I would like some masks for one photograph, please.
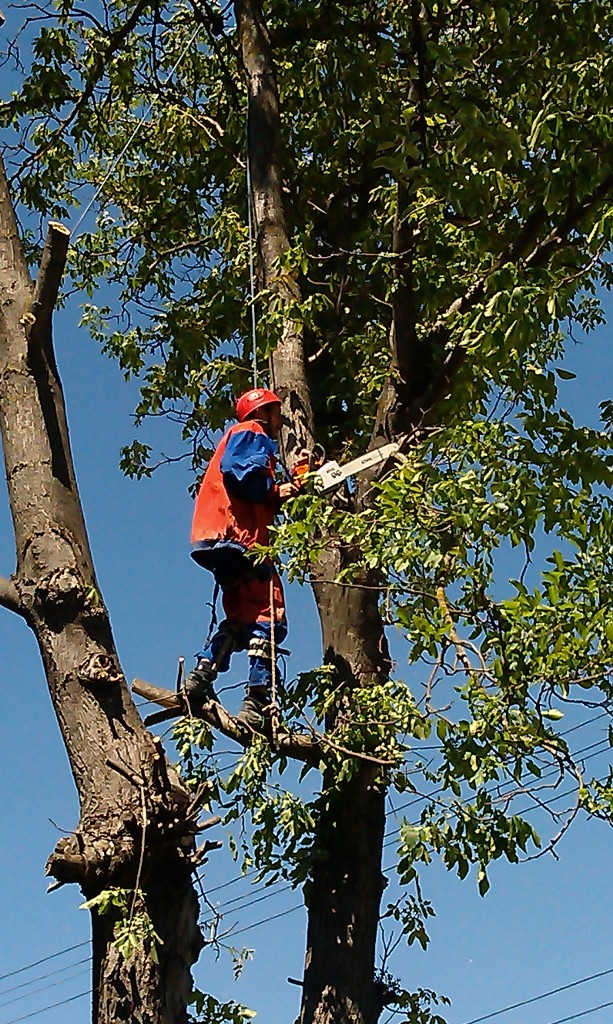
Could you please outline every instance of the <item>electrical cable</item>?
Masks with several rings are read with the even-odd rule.
[[[15,976],[67,953],[91,944],[91,940],[88,939],[42,958],[18,969],[12,971],[0,976],[0,981]]]
[[[0,1003],[0,1010],[17,1002],[32,998],[35,995],[52,988],[57,987],[82,976],[91,972],[89,967],[61,979],[28,991],[12,998],[4,1002]],[[89,959],[87,962],[90,963]]]
[[[245,905],[238,908],[239,910],[243,910],[256,904],[261,902],[266,899],[280,894],[294,888],[293,883],[287,883],[272,891],[270,886],[262,886],[270,891],[261,896],[257,896],[257,898],[249,901]],[[245,898],[244,895],[235,898],[221,905],[219,909],[225,912],[231,905],[239,902]],[[261,893],[262,888],[255,891]]]
[[[253,386],[257,388],[257,355],[253,245],[252,190],[250,168],[249,149],[247,144],[246,168],[247,178],[249,249],[249,267],[251,302]],[[106,175],[82,213],[73,230],[73,234],[77,231],[98,197],[111,175],[144,124],[155,103],[155,98],[147,106],[141,118],[119,154],[114,158]],[[472,1024],[491,1019],[509,1011],[529,1004],[603,976],[613,973],[613,968],[577,981],[487,1015],[474,1019],[466,1024]],[[0,980],[15,976],[41,964],[88,944],[87,940],[41,959],[21,968],[0,976]],[[12,1024],[40,1015],[50,1009],[65,1005],[92,993],[89,990],[5,1023]],[[292,913],[303,908],[301,904],[240,929],[232,934],[237,935]],[[613,1006],[613,1002],[608,1002],[579,1013],[551,1022],[551,1024],[563,1024],[608,1007]],[[57,974],[88,961],[82,960],[73,964],[6,990],[1,995],[32,985],[36,981]],[[198,34],[198,27],[192,34],[186,46],[169,72],[165,84],[168,84]],[[39,992],[71,980],[84,972],[78,974],[35,990],[6,1003],[0,1004],[0,1008]],[[289,884],[247,903],[239,909],[243,910],[268,898],[282,893],[293,886]],[[242,875],[210,890],[217,891],[247,876]],[[429,800],[429,796],[421,796],[396,810],[401,810],[406,807],[424,800]],[[558,795],[542,805],[547,806],[569,793]],[[241,896],[227,902],[224,907],[241,901]],[[582,728],[585,722],[567,731],[569,732]],[[389,834],[394,836],[399,829]],[[526,812],[535,808],[528,808]]]
[[[0,975],[0,981],[16,976],[75,950],[91,944],[89,939],[65,948],[40,959],[23,966],[13,971]],[[215,892],[219,892],[258,873],[258,869],[253,869],[252,871],[238,875],[208,890],[209,895]],[[567,735],[589,725],[602,718],[607,716],[603,713],[585,721],[571,728],[560,735]],[[411,806],[429,799],[425,794],[424,796],[418,796],[395,809],[395,813],[402,811]],[[56,972],[51,972],[48,974],[40,976],[25,983],[27,985],[78,965],[84,961],[79,961],[78,963],[68,965]],[[604,739],[580,749],[572,755],[575,758],[579,757],[586,752],[603,743],[609,743]],[[258,897],[253,903],[261,902],[263,899],[277,895],[291,887],[291,883],[268,893],[263,897]],[[239,902],[245,897],[241,896],[233,899],[222,905],[220,909]],[[544,805],[547,806],[555,801],[568,794],[558,794]],[[397,829],[388,834],[388,841],[384,844],[384,848],[390,845],[389,837],[395,836],[400,829]],[[604,750],[596,752],[591,754],[583,760],[588,760],[592,757],[605,752]],[[13,991],[23,986],[16,986],[13,988],[4,990],[0,995]],[[248,901],[244,906],[240,907],[241,910],[247,909],[252,903]],[[251,928],[256,927],[256,924],[247,926]],[[535,808],[529,808],[532,812]],[[291,911],[286,911],[282,913],[288,913]],[[263,891],[259,888],[258,892]],[[266,923],[267,920],[260,923]],[[547,778],[546,774],[543,778]],[[266,886],[262,888],[270,888]]]
[[[42,980],[52,977],[65,971],[84,964],[91,962],[91,956],[71,964],[69,964],[50,972],[37,976],[10,988],[6,989],[0,990],[0,996],[4,996]]]
[[[62,1006],[91,994],[91,989],[76,995],[44,1007],[38,1010],[3,1023],[5,1024],[19,1024],[19,1022],[41,1015],[48,1010]],[[281,912],[246,926],[233,932],[232,935],[235,936],[266,924],[295,912],[303,908],[303,904],[300,904]]]
[[[302,903],[293,907],[257,922],[255,922],[242,928],[232,932],[232,937],[261,926],[270,922],[288,915],[304,908],[304,904]],[[8,1022],[8,1024],[12,1024],[12,1022]]]
[[[85,991],[63,1000],[46,1006],[17,1018],[4,1022],[4,1024],[19,1024],[19,1022],[39,1016],[49,1010],[68,1004],[86,996],[90,996],[93,990],[89,989]]]
[[[466,1024],[477,1024],[494,1018],[508,1012],[531,1004],[599,978],[609,975],[613,972],[613,967],[603,971],[572,982],[536,996],[510,1005],[488,1014],[478,1017],[464,1023]]]
[[[242,904],[235,907],[233,912],[246,910],[251,906],[280,894],[292,887],[291,882],[281,887],[273,889],[269,886],[264,885],[255,892],[259,893],[266,888],[270,890],[262,896],[252,899],[253,894],[244,894],[224,903],[219,906],[219,911],[224,912],[231,904]],[[249,874],[238,876],[209,891],[209,895],[214,891],[218,891],[247,877],[251,874],[257,874],[258,869],[254,869]],[[574,790],[569,790],[561,793],[557,793],[548,801],[543,802],[543,807],[547,807],[571,794]],[[383,850],[394,844],[394,838],[400,831],[400,827],[389,833],[387,840],[383,845]],[[397,810],[401,810],[430,798],[426,796],[421,796],[400,806]],[[523,813],[533,812],[538,808],[528,807]],[[597,756],[605,750],[590,754],[589,757]],[[386,871],[394,869],[392,864],[384,869]],[[596,744],[592,744],[583,749],[588,750]],[[245,904],[240,902],[246,898]],[[581,749],[577,754],[583,753]],[[604,740],[598,743],[608,742]]]
[[[255,891],[260,894],[263,889],[270,889],[266,893],[253,899],[253,894],[244,894],[220,905],[218,909],[220,913],[224,913],[231,904],[240,904],[231,912],[242,912],[250,907],[267,899],[279,895],[291,888],[293,884],[289,883],[274,889],[270,886],[264,885]],[[548,801],[543,803],[542,807],[547,807],[571,794],[575,790],[570,790],[558,793]],[[388,834],[388,840],[383,844],[383,850],[394,845],[394,836],[401,832],[399,828]],[[244,874],[216,888],[222,888],[232,883],[248,876]],[[529,807],[522,813],[526,814],[540,808]],[[394,864],[385,867],[383,871],[390,871],[394,869]],[[417,800],[429,799],[426,797],[421,797]],[[415,801],[410,801],[408,805],[412,805]],[[257,873],[257,868],[250,873]],[[598,756],[596,753],[589,756]],[[242,899],[247,902],[241,903]],[[205,927],[211,923],[207,922]]]
[[[431,800],[434,795],[441,790],[435,790],[433,794],[420,796],[397,808],[397,812],[415,804],[424,801]],[[548,801],[543,801],[538,809],[547,807],[574,792],[574,788],[557,794]],[[605,753],[608,748],[608,742],[607,740],[602,740],[583,749],[588,750],[595,746],[605,743],[607,744],[602,750],[593,752],[593,753],[582,759],[585,761],[589,760],[593,757],[599,756],[601,754]],[[520,814],[526,814],[537,809],[532,806],[516,813]],[[400,827],[387,833],[388,838],[397,835],[400,831]],[[383,844],[383,849],[392,844],[388,841]],[[468,805],[468,799],[460,802],[461,805]],[[544,779],[549,777],[547,774],[541,777]],[[505,795],[502,793],[501,797]]]
[[[601,1004],[578,1013],[558,1019],[548,1023],[551,1024],[567,1024],[567,1022],[573,1021],[591,1014],[605,1008],[613,1006],[613,1001],[609,1001],[609,1002]]]

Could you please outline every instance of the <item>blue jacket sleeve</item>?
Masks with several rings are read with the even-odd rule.
[[[271,457],[275,452],[273,441],[265,434],[245,430],[230,436],[221,459],[220,468],[228,492],[243,500],[256,503],[266,503],[270,498],[274,483],[271,467]]]

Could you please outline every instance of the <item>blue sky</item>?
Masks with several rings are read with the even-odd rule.
[[[119,654],[128,680],[138,675],[161,685],[173,685],[179,655],[190,665],[208,624],[209,578],[188,558],[191,510],[188,463],[177,463],[138,483],[123,478],[118,469],[119,448],[134,436],[130,417],[135,391],[78,327],[79,312],[76,300],[56,317],[55,337],[58,361],[65,389],[76,466],[99,582],[110,613]],[[461,883],[436,863],[422,873],[422,887],[436,909],[428,952],[400,946],[389,968],[409,987],[431,988],[452,998],[448,1024],[462,1024],[611,967],[612,831],[601,822],[581,819],[558,846],[559,861],[548,856],[516,868],[498,862],[491,870],[492,889],[481,899],[473,875]],[[35,640],[21,620],[0,609],[0,768],[4,797],[0,837],[0,1024],[28,1019],[50,1024],[80,1024],[88,1019],[88,998],[78,996],[89,989],[89,915],[79,910],[80,894],[73,886],[48,895],[43,865],[58,839],[78,823],[78,807],[66,756],[50,703]],[[225,911],[223,930],[234,928],[226,943],[255,950],[238,983],[233,982],[230,958],[205,949],[195,973],[197,985],[223,999],[233,998],[256,1009],[261,1022],[292,1021],[298,1012],[299,990],[285,979],[302,977],[306,921],[299,893],[253,886],[249,878],[242,880],[226,846],[204,865],[203,886],[210,901]],[[613,355],[609,328],[603,328],[570,352],[566,365],[580,376],[563,386],[564,398],[578,417],[595,424],[598,402],[611,398]],[[613,1000],[613,974],[493,1019],[504,1024],[549,1024]],[[310,592],[295,585],[288,588],[290,675],[320,663],[319,629]],[[587,774],[606,773],[606,721],[586,712],[574,719],[573,750],[585,750]],[[9,574],[14,566],[12,534],[4,487],[0,480],[0,573]],[[157,421],[147,436],[170,456],[181,450],[176,427]],[[227,680],[231,686],[242,681],[245,664],[239,655]],[[613,1019],[610,1007],[581,1018],[600,1024]],[[235,711],[240,701],[240,689],[228,692],[227,707]],[[235,757],[230,742],[223,741],[228,763]],[[384,858],[385,867],[393,861],[393,839]]]

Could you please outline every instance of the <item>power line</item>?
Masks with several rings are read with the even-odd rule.
[[[70,1003],[86,996],[90,996],[93,990],[89,989],[85,991],[73,996],[55,1003],[54,1004],[50,1004],[37,1010],[5,1022],[5,1024],[17,1024],[22,1021],[41,1015],[47,1011]]]
[[[91,995],[92,990],[90,989],[71,997],[46,1006],[40,1009],[3,1023],[6,1024],[19,1024],[19,1022],[41,1015],[47,1011],[67,1004],[89,995]],[[302,909],[304,905],[300,904],[274,915],[273,915],[232,932],[232,936],[238,935],[276,920]]]
[[[264,886],[264,888],[270,890],[262,895],[250,901],[243,906],[236,908],[241,911],[262,901],[273,896],[277,896],[290,889],[296,888],[291,882],[277,888],[271,892],[271,886]],[[219,909],[225,911],[233,904],[245,899],[245,894],[220,905]],[[262,889],[257,889],[257,893],[262,892]]]
[[[259,869],[255,868],[250,871],[236,876],[207,890],[208,895],[221,891],[232,885],[258,874]],[[397,814],[410,807],[428,800],[438,792],[443,792],[442,788],[434,790],[430,795],[418,795],[393,809],[393,814]],[[572,754],[572,758],[578,758],[594,747],[603,744],[608,744],[608,740],[604,738],[596,743],[587,745]],[[566,735],[593,723],[599,719],[608,716],[603,713],[574,727],[559,735]],[[245,897],[238,897],[221,906],[224,907]],[[388,833],[388,837],[395,835],[400,829],[396,829]],[[543,774],[542,779],[550,777],[553,772]],[[605,753],[606,746],[603,750],[596,753]],[[597,755],[593,753],[590,757]],[[385,845],[390,845],[388,841]],[[271,896],[276,894],[271,892]]]
[[[91,962],[91,956],[73,963],[69,964],[55,970],[32,978],[27,981],[6,989],[0,990],[0,996],[8,995],[13,992],[30,985],[61,973],[74,967],[81,966],[82,964]]]
[[[613,973],[613,968],[611,968],[562,986],[528,999],[512,1004],[501,1009],[473,1019],[464,1024],[480,1024],[485,1021],[489,1020],[518,1008],[523,1007],[586,983]],[[567,1021],[574,1018],[566,1018]]]
[[[258,903],[278,895],[292,887],[291,883],[274,889],[265,885],[254,891],[259,894],[264,889],[270,890],[255,899],[250,898],[251,894],[244,894],[221,904],[218,909],[221,914],[233,904],[241,904],[235,907],[233,912],[241,912]],[[520,813],[527,814],[541,808],[545,808],[571,794],[575,790],[571,789],[560,793],[556,793],[549,801],[543,801],[539,808],[529,807]],[[259,873],[257,868],[244,875],[240,875],[209,891],[209,895],[254,874]],[[397,808],[397,812],[404,810],[411,806],[431,799],[432,794],[428,796],[418,796]],[[383,850],[394,844],[394,837],[401,831],[398,827],[387,834],[387,839],[383,846]],[[579,750],[572,757],[576,757],[593,748],[609,741],[603,740],[595,744],[591,744]],[[604,749],[588,755],[584,760],[588,760],[593,757],[605,752]],[[392,870],[392,865],[384,870]],[[467,804],[466,799],[462,804]],[[440,792],[440,789],[433,792]],[[243,904],[241,900],[246,900]]]
[[[433,791],[431,794],[418,796],[397,808],[395,813],[405,810],[409,807],[422,802],[430,800],[438,793],[442,792],[442,787]],[[582,759],[586,761],[605,752],[608,746],[607,740],[601,740],[582,749],[575,754],[573,754],[573,758],[577,757],[596,746],[603,744],[607,744],[602,750],[595,751]],[[539,807],[544,808],[549,806],[560,799],[575,791],[571,789],[556,795],[549,800],[541,803]],[[384,844],[383,848],[391,845],[390,841],[393,836],[397,835],[400,831],[400,827],[387,833],[387,840]],[[517,813],[521,814],[525,814],[538,808],[533,807],[529,807]],[[468,806],[469,800],[463,800],[459,802],[459,806]],[[544,774],[541,778],[545,779],[556,773],[555,771]],[[501,794],[502,797],[506,794]]]
[[[568,1022],[575,1020],[593,1013],[605,1008],[613,1006],[613,1001],[607,1002],[578,1013],[558,1019],[548,1023],[551,1024],[565,1024]]]
[[[232,932],[232,937],[268,923],[274,920],[281,918],[304,908],[304,904],[300,904],[279,913],[271,916]],[[12,1024],[12,1022],[8,1022],[8,1024]]]
[[[218,892],[245,879],[249,878],[258,873],[258,868],[237,876],[207,890],[208,895]],[[578,724],[559,734],[561,736],[565,736],[589,725],[593,725],[598,720],[610,716],[605,712],[603,712]],[[392,813],[396,814],[416,804],[425,801],[431,797],[422,795],[417,796],[394,809]],[[579,757],[594,746],[603,743],[609,743],[605,737],[596,744],[592,744],[580,749],[572,755],[573,759]],[[433,795],[437,792],[441,792],[444,790],[440,789],[434,791]],[[394,835],[398,830],[387,834]],[[543,778],[549,777],[547,773]]]
[[[90,940],[85,941],[56,952],[18,969],[0,976],[0,981],[17,975],[67,953],[83,947],[90,944]]]
[[[8,1000],[0,1004],[0,1010],[17,1002],[29,999],[34,995],[58,986],[64,985],[68,982],[81,977],[86,974],[89,974],[89,968],[76,972],[58,980],[23,993]]]
[[[90,940],[82,942],[56,952],[13,971],[0,976],[0,981],[15,976],[42,964],[89,944]],[[244,905],[235,909],[242,911],[255,904],[263,901],[264,899],[278,895],[292,887],[291,883],[268,892],[254,900],[248,900]],[[222,890],[259,872],[257,868],[252,871],[239,875],[208,890],[209,895]],[[24,987],[35,982],[78,965],[86,961],[79,961],[78,963],[67,965],[58,971],[32,979],[21,986],[5,990],[0,995],[7,994],[17,988]],[[431,798],[432,794],[417,796],[396,808],[394,814]],[[559,735],[566,735],[593,723],[599,719],[607,717],[604,713],[570,728]],[[257,927],[263,924],[301,908],[296,907],[248,926],[240,931]],[[609,742],[604,739],[578,750],[572,755],[575,759],[595,747]],[[223,910],[233,904],[239,903],[245,896],[243,895],[235,898],[221,905],[219,909]],[[557,795],[542,805],[547,806],[569,794],[567,793]],[[396,829],[388,834],[388,840],[383,847],[391,845],[390,839],[401,830]],[[589,755],[585,760],[604,752],[604,749]],[[529,808],[524,813],[535,810],[535,808]],[[262,892],[261,888],[255,892]],[[581,984],[581,981],[572,984]],[[547,774],[542,777],[547,779]]]
[[[291,882],[281,887],[267,892],[255,899],[248,899],[242,906],[235,907],[235,911],[243,911],[254,905],[274,896],[280,895],[292,887]],[[55,953],[34,963],[3,976],[5,978],[24,972],[30,968],[64,954],[89,943],[85,942]],[[262,925],[285,915],[291,913],[300,908],[300,905],[245,927],[232,934],[238,934]],[[210,892],[221,890],[249,876],[247,875],[240,875],[214,888]],[[403,810],[410,806],[428,799],[428,796],[419,796],[396,809],[398,811]],[[241,902],[245,897],[244,895],[235,898],[221,905],[219,909],[223,911],[230,906]],[[568,795],[571,791],[560,794],[556,794],[551,800],[544,803],[545,807]],[[605,741],[600,741],[596,744],[592,744],[580,749],[575,756],[579,756],[585,751],[589,750]],[[401,830],[397,829],[388,834],[388,841],[384,844],[384,848],[391,845],[391,838]],[[60,970],[67,970],[78,964],[71,964]],[[597,756],[605,750],[590,754],[589,757]],[[582,979],[572,985],[581,984],[586,979]],[[525,813],[536,810],[534,808],[528,808]],[[31,982],[24,984],[32,984],[36,979],[31,979]],[[257,869],[254,869],[252,873],[257,873]],[[262,892],[261,888],[255,892]],[[43,978],[50,975],[44,975]]]

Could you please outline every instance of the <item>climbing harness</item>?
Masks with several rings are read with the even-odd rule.
[[[252,657],[261,657],[268,660],[272,657],[272,641],[262,636],[253,636],[250,641],[247,650],[248,655]]]

